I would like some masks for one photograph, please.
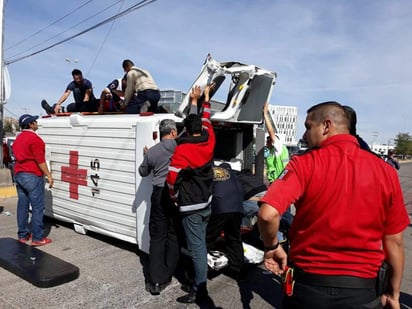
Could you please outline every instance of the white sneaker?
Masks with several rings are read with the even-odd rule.
[[[213,269],[215,270],[219,270],[227,266],[229,261],[225,254],[219,251],[209,251],[207,255],[208,266]]]

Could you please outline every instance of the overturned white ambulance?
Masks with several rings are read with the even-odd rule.
[[[143,159],[143,148],[159,142],[158,128],[160,121],[166,118],[173,119],[180,125],[189,110],[189,96],[186,96],[175,114],[162,113],[149,115],[111,114],[104,115],[75,113],[41,118],[38,122],[39,128],[38,132],[46,144],[46,157],[54,178],[54,188],[46,190],[46,215],[64,221],[73,223],[75,231],[84,234],[88,231],[92,231],[137,244],[140,250],[149,252],[149,233],[148,229],[151,191],[151,177],[142,178],[138,172],[138,168]],[[262,124],[262,111],[264,102],[269,99],[276,77],[276,73],[253,66],[234,62],[219,62],[208,56],[197,79],[192,86],[197,85],[202,87],[213,81],[218,85],[211,96],[222,90],[225,78],[229,80],[229,89],[226,102],[219,111],[214,111],[211,118],[215,129],[217,141],[215,151],[215,161],[232,161],[240,168],[254,168],[257,173],[263,176],[263,159],[264,131],[256,125]]]

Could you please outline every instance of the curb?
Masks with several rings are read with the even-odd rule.
[[[0,187],[0,198],[3,198],[16,197],[17,195],[16,187],[14,185],[12,186],[8,186]]]

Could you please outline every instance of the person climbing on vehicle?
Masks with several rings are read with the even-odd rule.
[[[123,61],[122,66],[127,75],[127,85],[125,91],[124,99],[127,106],[125,111],[129,114],[138,114],[141,112],[156,112],[157,106],[160,99],[160,94],[159,89],[150,73],[148,71],[138,67],[137,68],[131,60],[127,59]]]
[[[42,100],[41,105],[44,110],[50,115],[52,114],[56,114],[62,111],[62,103],[66,101],[66,100],[73,91],[74,103],[70,103],[66,108],[67,112],[97,112],[99,103],[99,100],[96,99],[93,93],[93,87],[91,82],[87,79],[83,78],[82,72],[78,69],[74,69],[72,72],[73,81],[70,82],[66,88],[65,92],[63,94],[59,99],[55,105],[50,106],[46,100]]]

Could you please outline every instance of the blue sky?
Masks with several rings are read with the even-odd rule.
[[[303,124],[307,109],[316,103],[332,100],[354,107],[358,114],[358,133],[369,142],[393,143],[392,139],[400,132],[412,133],[412,106],[410,102],[412,95],[412,47],[412,1],[406,0],[287,1],[275,0],[158,0],[153,3],[83,35],[44,52],[8,65],[13,93],[6,104],[5,117],[24,113],[41,114],[40,100],[44,98],[53,103],[61,96],[70,80],[73,67],[81,69],[85,78],[91,79],[96,95],[113,79],[122,76],[121,61],[128,58],[133,60],[135,64],[150,71],[161,89],[188,90],[197,75],[208,52],[218,61],[240,61],[277,72],[278,78],[270,104],[298,106],[298,139],[304,131]],[[133,5],[139,1],[93,0],[75,0],[69,1],[41,0],[5,1],[5,61],[34,52],[82,31]],[[54,22],[84,4],[83,7],[59,22]],[[110,9],[97,13],[112,5]]]

